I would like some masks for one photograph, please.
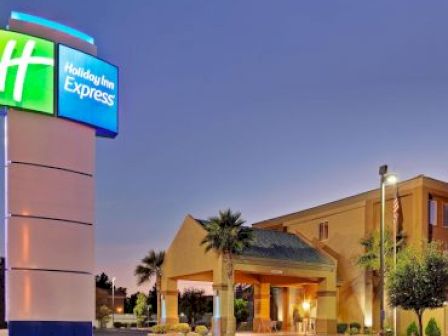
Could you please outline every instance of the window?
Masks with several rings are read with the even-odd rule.
[[[321,222],[319,225],[319,239],[320,241],[327,240],[328,238],[328,221],[324,221],[326,222]]]
[[[448,228],[448,203],[444,203],[443,206],[443,226],[447,228]]]
[[[429,203],[429,223],[432,225],[437,225],[437,201],[435,200],[430,200]]]

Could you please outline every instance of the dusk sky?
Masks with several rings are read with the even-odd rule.
[[[448,2],[444,0],[229,0],[221,1],[199,0],[113,0],[62,0],[42,1],[0,0],[0,25],[5,26],[11,10],[21,11],[64,23],[95,37],[100,57],[120,66],[120,133],[115,140],[98,139],[96,177],[96,251],[97,271],[117,276],[117,285],[128,287],[131,293],[137,290],[132,270],[149,249],[166,249],[187,213],[204,219],[227,207],[241,211],[249,224],[375,188],[379,183],[378,166],[386,162],[403,180],[422,174],[448,181]]]

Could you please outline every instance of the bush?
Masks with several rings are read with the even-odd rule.
[[[359,330],[357,331],[361,330],[361,324],[357,322],[351,322],[350,325],[350,329],[355,328]]]
[[[359,329],[355,327],[351,327],[350,330],[350,335],[358,335],[360,333],[360,329]]]
[[[338,323],[337,326],[337,333],[340,334],[345,334],[345,332],[346,332],[348,328],[348,324],[346,323]]]
[[[152,327],[151,326],[150,330],[152,333],[157,334],[165,334],[170,330],[170,326],[168,325],[156,325]]]
[[[431,318],[428,323],[425,329],[425,335],[428,336],[441,336],[441,331],[438,326],[436,320],[433,318]]]
[[[115,327],[113,328],[118,328],[119,329],[123,327],[123,323],[119,322],[114,322],[113,326]]]
[[[195,333],[200,334],[198,335],[204,336],[208,334],[208,330],[206,326],[200,325],[199,325],[195,327]]]
[[[367,335],[372,335],[374,334],[373,331],[372,327],[364,327],[364,334]]]
[[[172,325],[169,330],[170,331],[174,332],[187,334],[188,333],[191,331],[190,326],[189,327],[188,323],[178,323],[173,325]]]
[[[417,325],[415,321],[408,326],[406,333],[407,336],[419,336],[419,330]]]

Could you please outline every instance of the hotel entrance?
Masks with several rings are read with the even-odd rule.
[[[178,299],[178,281],[185,280],[192,281],[211,282],[213,290],[213,313],[211,325],[213,335],[233,335],[237,332],[266,334],[275,332],[308,335],[323,333],[332,334],[336,333],[336,260],[297,235],[281,231],[254,229],[254,243],[239,256],[234,256],[232,260],[233,272],[229,274],[227,266],[221,256],[213,251],[206,252],[200,243],[207,234],[201,222],[191,216],[187,216],[166,253],[162,274],[161,289],[162,295],[160,324],[171,324],[179,322]],[[251,308],[246,321],[237,320],[235,308],[239,293],[234,291],[242,287],[249,293],[246,298]]]

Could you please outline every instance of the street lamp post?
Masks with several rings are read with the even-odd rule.
[[[381,201],[380,218],[380,335],[385,335],[384,325],[385,319],[385,289],[384,291],[385,283],[385,214],[386,192],[386,185],[397,184],[397,179],[396,175],[388,172],[388,165],[383,165],[379,167],[380,183],[380,191],[381,195],[380,197]]]
[[[116,277],[113,277],[112,280],[112,327],[114,327],[114,323],[115,305],[115,285]]]

